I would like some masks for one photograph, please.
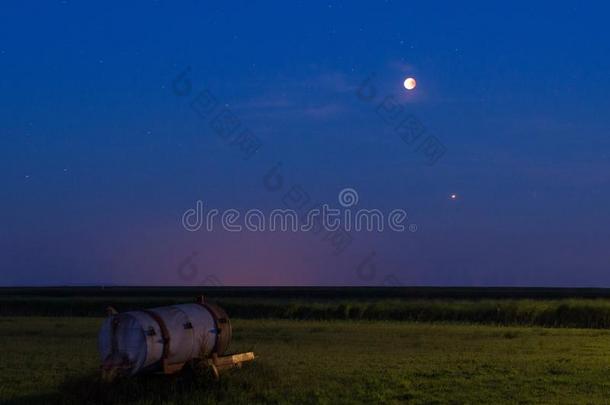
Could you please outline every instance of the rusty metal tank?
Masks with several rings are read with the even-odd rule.
[[[230,344],[232,332],[230,321],[225,311],[216,305],[206,302],[201,296],[196,303],[176,305],[143,310],[112,314],[103,322],[98,339],[98,346],[103,370],[108,371],[112,370],[131,375],[148,371],[161,371],[167,373],[178,371],[186,363],[192,360],[204,359],[213,355],[222,356]]]

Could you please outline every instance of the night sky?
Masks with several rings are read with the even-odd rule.
[[[610,33],[607,22],[610,6],[591,2],[498,3],[494,2],[308,2],[124,2],[4,2],[0,14],[0,177],[3,188],[0,215],[0,285],[327,285],[610,286]],[[298,189],[314,203],[337,204],[337,194],[347,186],[358,191],[360,208],[405,209],[412,232],[349,232],[350,244],[338,250],[335,236],[308,232],[189,232],[181,226],[181,216],[199,200],[218,209],[285,208],[290,190]],[[213,97],[261,145],[255,154],[245,154],[240,144],[220,136],[211,123],[215,116],[194,109],[192,100],[204,93]],[[445,152],[432,160],[417,141],[410,142],[379,106],[388,96],[396,109],[416,122],[422,138],[436,140]],[[406,77],[416,77],[417,88],[408,92],[402,85]],[[270,188],[270,171],[275,169],[281,184]]]

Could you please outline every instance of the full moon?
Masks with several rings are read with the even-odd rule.
[[[414,78],[408,77],[404,82],[404,86],[407,90],[411,90],[415,88],[416,86],[416,81]]]

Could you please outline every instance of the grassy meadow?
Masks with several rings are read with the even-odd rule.
[[[508,299],[463,300],[439,299],[416,299],[408,300],[392,299],[370,300],[327,300],[309,301],[301,299],[283,300],[275,298],[262,298],[250,299],[224,298],[215,301],[233,317],[244,319],[336,320],[384,320],[426,322],[451,322],[484,324],[587,328],[610,328],[610,299],[570,299],[556,300]],[[0,316],[22,315],[27,316],[100,317],[109,303],[120,311],[156,307],[194,301],[190,298],[172,297],[157,298],[150,297],[127,298],[123,297],[103,298],[75,297],[71,298],[10,298],[8,303],[0,301]]]
[[[234,338],[230,347],[231,352],[254,350],[258,359],[215,380],[208,370],[195,367],[174,376],[143,375],[110,383],[101,380],[96,345],[97,334],[104,305],[112,302],[122,310],[189,301],[181,292],[160,290],[158,294],[92,294],[86,297],[81,289],[70,294],[50,292],[39,294],[0,293],[0,387],[0,404],[104,404],[309,403],[314,404],[359,403],[466,404],[482,403],[505,404],[539,404],[610,403],[610,331],[606,329],[607,297],[595,295],[547,296],[480,296],[472,299],[438,292],[431,296],[378,296],[342,291],[334,298],[325,295],[260,296],[255,294],[241,298],[225,291],[218,299],[232,317]],[[98,308],[85,316],[67,316],[83,302],[88,310]],[[20,311],[10,312],[20,303]]]
[[[100,381],[96,351],[96,335],[101,318],[66,318],[8,317],[0,319],[0,340],[3,350],[0,372],[0,402],[10,404],[92,403],[128,404],[283,403],[412,403],[416,404],[447,403],[607,403],[610,392],[610,332],[605,330],[535,328],[401,322],[254,320],[235,320],[232,350],[254,350],[258,358],[252,363],[222,376],[217,382],[204,370],[188,371],[178,376],[146,375],[109,384]]]

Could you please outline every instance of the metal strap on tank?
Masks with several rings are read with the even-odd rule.
[[[162,359],[167,359],[169,356],[169,350],[170,336],[168,330],[164,321],[158,314],[153,311],[149,310],[144,310],[142,311],[150,316],[156,321],[160,328],[163,340],[163,346]]]
[[[198,304],[204,307],[211,315],[213,319],[215,327],[217,331],[215,338],[214,346],[212,350],[212,354],[213,353],[217,352],[218,346],[219,336],[222,330],[220,324],[219,320],[218,315],[214,309],[211,306],[204,302],[199,301]]]
[[[119,318],[115,315],[113,316],[112,316],[110,320],[111,324],[111,355],[116,353],[118,350],[118,342],[116,334],[116,332],[119,322]]]

